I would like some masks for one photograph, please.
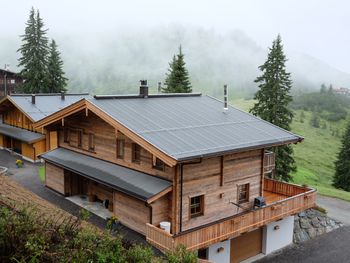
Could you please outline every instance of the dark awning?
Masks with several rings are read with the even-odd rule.
[[[45,135],[38,133],[32,132],[25,129],[23,129],[12,126],[6,124],[0,123],[0,134],[2,134],[13,138],[30,144],[41,140],[45,138]]]
[[[172,183],[166,180],[162,179],[112,163],[108,162],[82,154],[63,148],[58,148],[41,155],[41,158],[49,162],[93,180],[139,199],[145,201],[165,191],[171,187]]]

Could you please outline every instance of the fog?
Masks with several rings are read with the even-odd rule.
[[[170,60],[180,44],[182,45],[194,90],[216,95],[221,94],[222,84],[227,83],[234,89],[236,96],[250,96],[256,90],[255,77],[259,74],[258,67],[263,63],[272,40],[280,33],[284,44],[286,54],[289,60],[287,66],[292,75],[294,92],[316,89],[323,82],[337,86],[350,87],[350,61],[347,57],[350,44],[350,36],[348,32],[350,21],[348,14],[350,4],[345,1],[282,1],[273,0],[263,1],[170,1],[86,1],[78,0],[50,1],[40,0],[14,1],[10,2],[0,0],[3,25],[0,29],[0,66],[9,62],[12,70],[16,70],[18,55],[16,51],[20,45],[20,38],[31,7],[38,8],[48,30],[48,36],[57,41],[64,60],[70,91],[89,91],[93,93],[118,93],[135,92],[139,79],[148,79],[154,90],[158,81],[163,82]]]

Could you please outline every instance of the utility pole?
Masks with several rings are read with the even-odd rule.
[[[4,68],[5,72],[4,77],[4,95],[6,98],[7,94],[7,70],[10,65],[9,64],[5,64]]]

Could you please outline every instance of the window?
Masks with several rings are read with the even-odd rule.
[[[82,146],[82,135],[83,135],[81,130],[77,130],[77,147],[81,148]]]
[[[10,82],[11,84],[15,84],[15,79],[11,79]]]
[[[248,202],[249,200],[249,183],[241,185],[238,186],[238,201],[239,205],[241,203]]]
[[[163,161],[158,158],[154,157],[153,166],[153,168],[158,169],[156,170],[164,171],[165,167],[165,165]]]
[[[89,136],[89,151],[94,151],[95,149],[94,138],[94,134],[90,133]]]
[[[140,163],[141,157],[141,148],[138,144],[134,143],[132,145],[132,162],[136,163]]]
[[[204,195],[200,195],[200,196],[191,197],[190,200],[190,217],[192,218],[197,217],[203,215],[204,209]]]
[[[64,141],[65,143],[69,143],[70,139],[70,130],[68,128],[64,128]]]
[[[124,159],[124,154],[125,140],[123,139],[117,139],[116,143],[117,145],[117,158],[120,159]]]

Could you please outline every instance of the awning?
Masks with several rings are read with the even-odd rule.
[[[30,144],[41,140],[45,138],[45,135],[38,133],[32,132],[25,129],[23,129],[12,126],[6,124],[0,123],[0,134],[2,134],[13,138]]]
[[[134,197],[143,201],[147,201],[154,198],[156,196],[160,196],[170,191],[173,184],[169,181],[118,165],[95,158],[63,148],[58,148],[41,155],[40,157],[49,162],[95,181],[115,189],[126,194]]]

